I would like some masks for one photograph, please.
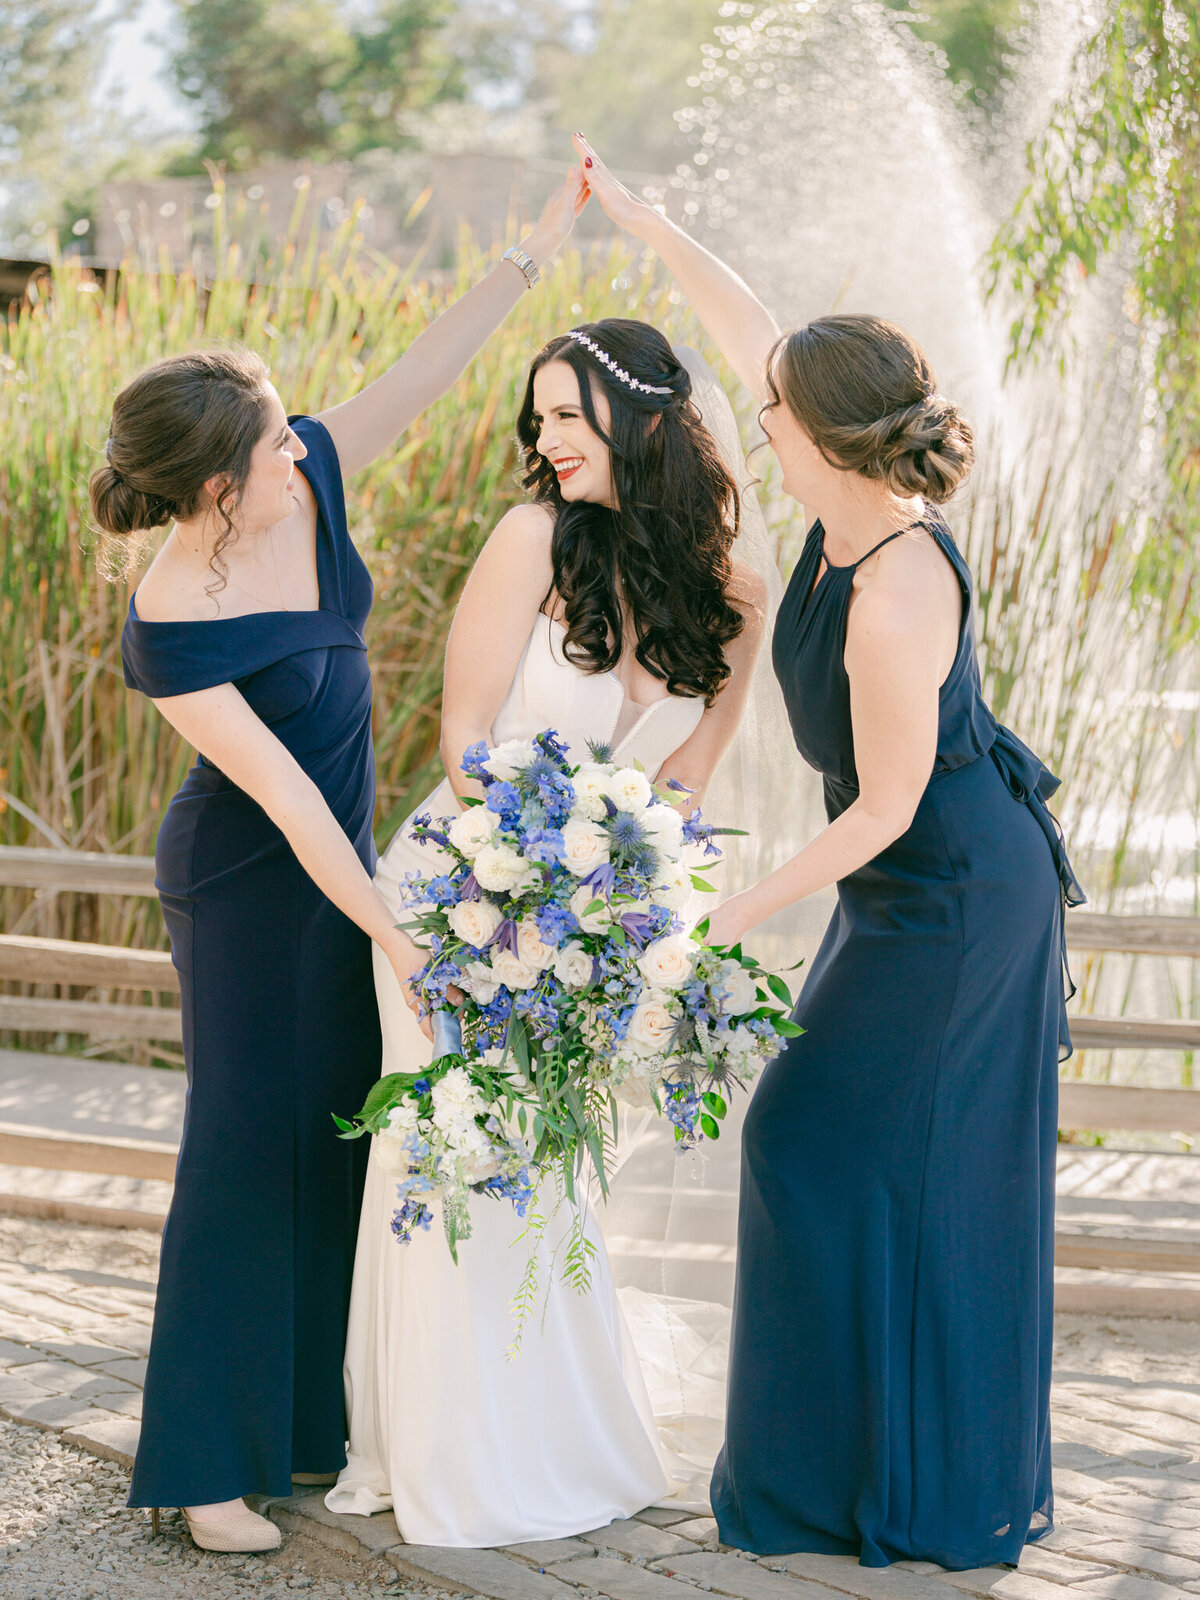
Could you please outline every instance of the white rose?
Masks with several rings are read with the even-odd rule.
[[[500,1170],[501,1160],[487,1134],[473,1123],[469,1128],[463,1128],[453,1140],[455,1152],[459,1159],[461,1175],[468,1184],[485,1182]]]
[[[650,891],[650,897],[653,902],[673,910],[679,910],[685,905],[692,892],[689,869],[679,860],[666,862],[660,869],[659,880]]]
[[[679,989],[692,977],[697,951],[693,941],[685,935],[675,934],[654,941],[648,945],[637,960],[637,967],[648,983],[657,988],[671,990]]]
[[[571,817],[563,827],[564,852],[563,859],[565,866],[576,876],[583,877],[608,861],[610,853],[608,837],[604,829],[594,822],[582,817]]]
[[[637,1006],[627,1029],[624,1042],[626,1048],[639,1056],[651,1056],[666,1053],[677,1022],[668,1009],[665,997],[650,991]]]
[[[734,960],[726,960],[722,965],[720,980],[721,1009],[724,1014],[740,1015],[753,1011],[759,1004],[756,982],[747,970]]]
[[[598,763],[589,762],[582,764],[571,781],[575,792],[573,813],[593,821],[602,821],[608,813],[605,803],[608,774],[606,768]]]
[[[485,1066],[496,1070],[504,1061],[506,1052],[503,1047],[493,1046],[484,1050],[480,1058]]]
[[[385,1172],[395,1176],[406,1176],[414,1156],[407,1143],[418,1128],[419,1113],[415,1102],[406,1099],[390,1111],[387,1123],[373,1139],[373,1153],[378,1164]]]
[[[567,989],[579,989],[588,985],[591,980],[593,967],[593,957],[576,941],[572,941],[557,952],[554,963],[554,970],[557,980]]]
[[[644,773],[634,768],[621,768],[607,778],[607,790],[619,810],[630,812],[642,812],[650,806],[653,796],[652,788]]]
[[[730,1031],[726,1045],[727,1052],[734,1056],[746,1057],[758,1052],[760,1043],[759,1039],[746,1024],[739,1024]]]
[[[495,953],[492,960],[492,972],[496,980],[510,990],[520,990],[532,988],[537,984],[540,976],[538,969],[525,963],[519,956],[508,950],[500,950]]]
[[[646,809],[639,819],[657,849],[669,855],[677,855],[683,846],[683,821],[678,811],[666,804],[655,802]]]
[[[436,1122],[438,1111],[473,1115],[482,1113],[485,1107],[482,1097],[465,1068],[454,1067],[432,1085],[431,1094]]]
[[[483,888],[498,892],[512,892],[524,881],[529,866],[516,851],[503,842],[492,842],[482,846],[475,858],[473,866],[476,880]]]
[[[510,781],[532,764],[538,753],[533,741],[513,739],[502,743],[491,750],[482,765],[494,778]]]
[[[488,1005],[494,998],[499,985],[491,966],[487,962],[476,961],[468,963],[459,982],[461,988],[471,996],[480,1005]]]
[[[543,940],[536,923],[532,917],[525,917],[518,926],[517,939],[517,953],[521,961],[527,966],[541,970],[545,970],[554,964],[557,951],[556,947]]]
[[[474,948],[482,949],[495,935],[503,919],[500,911],[492,902],[482,899],[478,901],[463,901],[451,907],[446,915],[453,934]]]
[[[452,820],[447,831],[451,843],[465,856],[472,857],[492,838],[500,822],[496,814],[483,805],[470,807]]]
[[[613,1060],[611,1085],[615,1098],[622,1103],[636,1109],[652,1111],[657,1109],[651,1087],[658,1082],[661,1065],[623,1051]]]
[[[589,885],[583,885],[573,893],[569,903],[570,909],[577,919],[583,932],[590,934],[604,934],[611,928],[613,920],[612,914],[607,905]],[[586,908],[599,899],[597,909],[589,913]]]

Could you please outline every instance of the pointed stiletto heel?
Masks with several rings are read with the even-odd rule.
[[[160,1508],[154,1506],[150,1511],[151,1529],[152,1536],[156,1537],[160,1535],[161,1531],[160,1514]]]

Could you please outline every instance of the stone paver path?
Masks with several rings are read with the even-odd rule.
[[[1149,1382],[1097,1371],[1057,1373],[1053,1399],[1057,1528],[1044,1542],[1027,1550],[1016,1572],[998,1568],[952,1574],[926,1563],[902,1563],[881,1572],[862,1568],[848,1558],[812,1555],[759,1560],[718,1548],[712,1519],[661,1507],[570,1539],[490,1551],[460,1551],[404,1545],[390,1512],[367,1519],[334,1516],[324,1508],[321,1490],[261,1503],[286,1532],[301,1533],[347,1555],[388,1561],[400,1578],[491,1600],[565,1600],[571,1594],[613,1600],[678,1600],[695,1589],[742,1600],[955,1600],[954,1592],[999,1600],[1064,1600],[1067,1590],[1098,1600],[1180,1600],[1200,1593],[1200,1370],[1191,1383],[1150,1370]],[[153,1282],[75,1267],[0,1262],[0,1412],[16,1422],[38,1426],[111,1461],[129,1465],[135,1445],[154,1294]]]

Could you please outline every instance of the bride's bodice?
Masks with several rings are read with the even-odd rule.
[[[614,759],[624,763],[638,762],[652,781],[668,757],[692,735],[704,712],[704,700],[697,697],[665,696],[644,707],[629,699],[614,673],[589,674],[566,659],[561,648],[563,626],[540,612],[515,671],[511,687],[494,721],[489,741],[493,746],[511,739],[525,739],[551,728],[568,744],[574,762],[590,759],[588,741],[610,745]],[[408,871],[430,872],[437,852],[433,846],[419,846],[408,836],[412,818],[399,829],[379,862],[375,882],[389,904],[399,912],[401,880]],[[455,813],[456,805],[450,783],[446,780],[416,808],[438,817]]]
[[[565,628],[540,611],[518,665],[509,692],[492,725],[492,744],[530,736],[551,727],[568,743],[575,762],[589,758],[588,741],[611,745],[614,759],[630,763],[638,761],[652,780],[667,758],[693,734],[704,712],[703,698],[666,695],[644,706],[630,700],[614,673],[588,673],[568,660],[561,649]]]

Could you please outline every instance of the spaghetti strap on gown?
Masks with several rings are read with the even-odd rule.
[[[366,1151],[337,1139],[330,1113],[359,1105],[379,1071],[381,1048],[370,942],[317,888],[260,806],[201,756],[166,809],[156,844],[156,878],[181,989],[188,1099],[172,1204],[162,1242],[160,1278],[130,1505],[161,1506],[215,1503],[250,1493],[289,1495],[292,1472],[333,1473],[344,1464],[346,1431],[341,1372],[354,1246]],[[169,697],[232,682],[318,786],[369,873],[375,868],[371,684],[363,632],[372,597],[371,580],[349,537],[337,451],[322,423],[303,416],[292,421],[309,454],[298,466],[317,499],[319,609],[178,622],[143,622],[132,599],[122,644],[127,684],[152,697]]]
[[[975,651],[969,571],[943,519],[931,510],[924,523],[961,581],[963,613],[957,657],[941,692],[936,765],[908,832],[838,886],[838,904],[794,1013],[805,1030],[763,1073],[745,1120],[726,1441],[711,1488],[722,1541],[763,1555],[812,1551],[855,1555],[868,1567],[914,1558],[961,1570],[1009,1561],[1053,1526],[1048,1411],[1052,1329],[1053,1214],[1059,1050],[1068,1050],[1062,959],[1062,906],[1083,900],[1046,802],[1058,782],[1015,736],[997,723],[983,700]],[[823,532],[815,523],[779,611],[772,652],[799,751],[823,776],[827,816],[835,820],[858,795],[844,649],[854,567],[821,567]]]

